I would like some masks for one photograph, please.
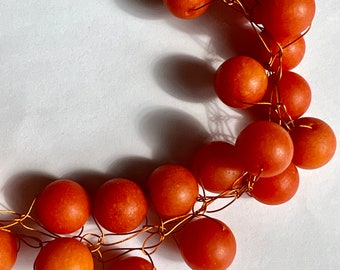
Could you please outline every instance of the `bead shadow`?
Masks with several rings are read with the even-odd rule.
[[[129,179],[137,183],[141,187],[146,191],[146,182],[148,177],[151,173],[159,164],[155,161],[144,157],[136,156],[126,156],[128,157],[123,157],[114,161],[108,169],[108,172],[116,177],[121,177]]]
[[[82,185],[87,191],[90,197],[93,198],[97,189],[105,182],[111,179],[116,178],[126,178],[135,182],[143,188],[145,187],[145,183],[148,176],[154,168],[158,165],[153,161],[143,157],[135,156],[127,156],[115,160],[108,168],[105,172],[101,172],[88,169],[81,169],[69,172],[61,177],[70,179],[75,181]]]
[[[174,237],[170,236],[165,239],[165,240],[161,245],[157,251],[157,253],[156,251],[158,257],[155,258],[155,264],[157,267],[157,259],[165,260],[171,262],[183,262],[183,258],[182,257],[179,249]],[[177,234],[173,235],[176,236],[176,235]]]
[[[192,102],[205,102],[215,97],[216,97],[213,87],[214,69],[207,62],[193,56],[182,54],[170,54],[162,57],[155,61],[153,68],[154,77],[161,88],[171,95],[181,100]]]
[[[188,34],[188,40],[192,39],[206,47],[205,49],[209,55],[207,58],[211,57],[214,58],[219,57],[226,59],[236,54],[248,55],[252,57],[254,44],[258,42],[257,36],[252,28],[242,14],[230,7],[222,1],[214,1],[203,15],[195,19],[185,20],[177,18],[170,13],[164,5],[162,0],[112,0],[119,8],[127,13],[139,18],[151,20],[160,19],[165,20],[172,27]],[[202,43],[202,37],[208,36],[210,40],[208,44]]]
[[[183,32],[187,33],[188,40],[192,39],[200,45],[206,52],[206,59],[215,62],[217,60],[226,59],[235,55],[247,55],[252,56],[254,46],[258,41],[257,36],[250,24],[243,16],[243,15],[227,5],[227,4],[221,1],[214,1],[203,15],[195,19],[189,20],[183,20],[173,17],[167,20],[170,26]]]
[[[83,186],[89,195],[91,199],[92,199],[98,187],[106,181],[114,177],[108,173],[99,172],[94,170],[86,169],[79,169],[70,172],[62,176],[62,178],[64,178],[72,180],[77,182]]]
[[[138,126],[140,134],[152,151],[152,158],[158,163],[176,163],[184,165],[187,165],[192,155],[196,149],[209,138],[209,134],[199,121],[192,116],[183,111],[182,111],[168,107],[155,107],[140,113],[140,119],[138,119]]]
[[[121,9],[127,13],[139,18],[153,20],[157,19],[161,19],[167,16],[169,14],[163,5],[163,4],[162,0],[113,0],[114,3]]]
[[[11,210],[22,213],[26,213],[28,210],[34,199],[43,189],[46,185],[50,183],[57,178],[53,176],[39,171],[30,171],[26,172],[22,172],[11,177],[5,184],[3,188],[4,196],[7,203]]]
[[[214,29],[208,29],[208,34],[211,30],[211,45],[215,50],[216,54],[221,56],[222,58],[226,59],[230,57],[230,55],[223,54],[227,47],[228,47],[233,56],[238,55],[254,56],[254,47],[259,41],[258,37],[248,20],[240,13],[227,5],[221,1],[218,1],[213,4],[206,14],[206,20],[214,21]],[[217,26],[220,25],[220,28]]]

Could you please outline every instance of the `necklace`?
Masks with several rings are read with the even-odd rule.
[[[306,19],[307,23],[297,30],[299,35],[287,33],[288,29],[280,29],[280,16],[268,16],[276,12],[270,1],[214,1],[206,3],[199,1],[195,7],[178,6],[178,1],[163,2],[173,14],[180,17],[205,16],[212,6],[217,5],[230,8],[241,14],[248,23],[247,29],[253,31],[258,42],[253,48],[258,48],[252,57],[241,55],[229,58],[215,69],[202,61],[187,59],[193,69],[192,73],[175,65],[173,70],[185,75],[183,82],[189,77],[196,78],[196,71],[209,73],[198,83],[207,83],[213,76],[215,92],[206,91],[207,86],[201,87],[202,92],[197,98],[193,92],[182,92],[168,88],[170,94],[197,102],[216,94],[224,105],[240,110],[259,111],[260,119],[231,134],[224,131],[228,126],[224,112],[214,102],[206,103],[209,131],[209,143],[205,144],[196,152],[170,154],[161,159],[168,162],[152,169],[145,188],[123,177],[105,182],[96,192],[93,208],[95,231],[88,231],[83,227],[90,213],[87,193],[72,181],[64,179],[53,182],[44,189],[24,214],[9,210],[1,211],[7,217],[1,221],[2,231],[13,248],[9,256],[9,261],[16,257],[17,242],[12,239],[13,234],[22,244],[41,250],[35,263],[36,269],[44,269],[51,260],[47,259],[51,252],[70,245],[78,257],[85,258],[81,265],[93,269],[93,257],[105,267],[118,263],[115,268],[123,268],[125,264],[132,264],[157,266],[152,257],[166,239],[174,238],[186,263],[193,269],[199,269],[200,265],[211,265],[202,248],[208,242],[215,246],[218,239],[225,239],[221,246],[227,255],[220,262],[215,257],[214,262],[219,262],[223,270],[231,264],[235,256],[236,240],[232,231],[224,222],[212,217],[236,202],[242,196],[250,195],[257,200],[266,204],[281,204],[292,198],[297,190],[299,178],[297,168],[312,169],[325,165],[332,157],[335,150],[335,136],[329,126],[320,119],[300,117],[309,106],[309,85],[301,76],[288,70],[297,65],[297,55],[293,56],[295,63],[285,53],[293,46],[297,50],[304,50],[304,38],[310,27],[312,18]],[[169,145],[169,152],[179,146],[184,146],[192,141],[180,134],[190,135],[190,130],[201,130],[198,125],[191,123],[186,131],[178,130],[171,120],[178,119],[175,112],[167,117],[167,123],[160,126],[166,129],[171,125],[171,136],[179,136],[186,143]],[[76,228],[61,227],[72,220],[76,215],[70,216],[59,224],[57,219],[67,215],[68,206],[76,207],[78,203],[84,207],[81,211],[85,217]],[[285,91],[291,91],[293,82],[300,87],[293,88],[304,90],[304,96],[297,105]],[[321,137],[328,138],[327,153],[320,153]],[[123,246],[136,237],[143,240],[140,246]],[[124,211],[110,213],[110,205],[124,205]],[[223,177],[217,173],[216,168],[222,168],[233,178]],[[327,135],[316,134],[307,139],[306,135],[316,128]],[[291,184],[288,189],[273,184],[285,180]],[[179,165],[172,162],[183,163],[189,155],[193,155],[193,162]],[[126,259],[123,255],[131,255],[135,253],[145,256],[147,260],[130,256]],[[64,205],[58,199],[71,190]],[[198,136],[197,143],[208,137],[203,131]],[[161,118],[149,114],[146,118],[160,122]],[[52,217],[51,199],[58,215]],[[147,215],[147,204],[157,211]],[[182,127],[193,121],[189,118],[182,120]],[[312,1],[298,1],[297,5],[315,3]],[[110,226],[125,221],[124,227]],[[319,158],[309,159],[311,151]],[[275,189],[280,189],[280,196],[274,195]],[[299,111],[294,108],[302,104],[304,108]],[[111,220],[112,216],[119,217],[117,221]],[[145,192],[151,201],[147,203]],[[193,133],[189,139],[197,138]],[[125,216],[131,210],[132,216]],[[37,210],[37,217],[31,212]],[[166,73],[155,71],[158,75]],[[130,224],[133,219],[137,224]],[[63,236],[71,234],[72,238]],[[186,199],[181,201],[181,195]]]

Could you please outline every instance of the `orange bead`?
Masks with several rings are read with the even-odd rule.
[[[281,38],[294,37],[300,34],[308,28],[311,24],[315,14],[316,8],[314,0],[259,0],[259,4],[256,8],[256,18],[264,27],[274,38]]]
[[[179,0],[163,0],[164,4],[167,8],[173,15],[182,19],[193,19],[198,17],[202,15],[208,8],[208,4],[211,0],[185,0],[187,1]]]
[[[67,234],[72,233],[84,226],[90,215],[90,200],[86,191],[81,185],[73,181],[66,179],[61,179],[53,182],[46,186],[42,192],[38,196],[36,202],[36,206],[38,218],[46,229],[52,232],[60,234]]]
[[[48,243],[42,248],[37,257],[34,266],[34,270],[75,270],[73,269],[82,270],[94,270],[94,264],[91,252],[84,244],[77,240],[73,238],[58,238]]]
[[[195,178],[189,170],[182,166],[173,164],[166,164],[161,166],[160,166],[153,171],[149,177],[148,182],[148,187],[151,200],[159,215],[165,218],[170,218],[184,215],[190,211],[195,203],[198,196],[198,184]]]
[[[245,56],[235,56],[225,61],[217,70],[215,75],[214,84],[215,91],[218,97],[227,105],[236,108],[248,108],[260,101],[263,97],[266,91],[268,83],[268,78],[265,70],[262,65],[252,58]]]
[[[99,187],[95,195],[93,206],[93,214],[99,223],[101,225],[106,229],[112,232],[119,233],[126,233],[138,227],[143,221],[145,219],[148,207],[146,198],[141,188],[134,182],[128,179],[122,178],[115,178],[106,182]]]
[[[237,139],[235,145],[237,154],[244,168],[244,170],[254,175],[258,175],[261,171],[261,177],[271,177],[280,174],[289,166],[292,161],[294,150],[292,141],[287,131],[282,127],[280,125],[273,122],[265,121],[255,121],[242,130]]]
[[[302,60],[305,54],[306,48],[305,39],[301,36],[297,36],[285,38],[279,38],[275,39],[269,35],[266,31],[261,32],[261,36],[265,45],[261,42],[258,42],[255,47],[253,53],[255,58],[268,69],[272,71],[277,71],[281,63],[282,70],[290,70],[296,67]],[[280,61],[281,55],[282,57],[281,62]]]
[[[278,175],[272,177],[264,178],[260,178],[255,182],[251,191],[251,195],[257,200],[265,204],[272,205],[276,205],[284,203],[290,200],[296,193],[298,189],[299,185],[299,174],[297,168],[292,162],[288,167],[288,168]]]
[[[331,160],[335,153],[336,147],[336,138],[335,134],[329,125],[323,121],[319,119],[311,117],[304,117],[298,119],[294,121],[294,126],[290,132],[294,145],[294,152],[293,163],[297,166],[304,169],[313,169],[321,167],[328,163]]]
[[[289,121],[292,119],[296,119],[302,116],[307,110],[311,104],[312,94],[310,87],[307,81],[300,75],[294,72],[290,71],[284,71],[281,78],[277,84],[273,80],[269,80],[269,84],[268,89],[265,96],[262,101],[273,104],[271,105],[260,105],[266,119],[270,116],[272,120],[279,121],[277,120]],[[281,106],[284,104],[285,108]]]
[[[16,261],[17,257],[17,253],[18,249],[16,240],[14,236],[11,232],[0,230],[0,269],[3,270],[11,270],[14,265]]]
[[[179,237],[178,245],[180,249],[182,257],[192,270],[225,270],[230,266],[234,259],[236,252],[236,241],[232,232],[228,226],[222,222],[216,219],[204,217],[201,217],[190,222],[185,226]]]
[[[192,170],[198,181],[205,189],[215,193],[219,193],[231,189],[236,179],[237,179],[242,175],[243,171],[241,164],[236,155],[234,146],[224,141],[214,141],[204,145],[195,153],[192,164]]]

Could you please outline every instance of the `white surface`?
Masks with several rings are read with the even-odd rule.
[[[170,15],[159,0],[31,0],[21,1],[1,0],[0,5],[0,164],[1,206],[21,210],[43,183],[54,178],[72,177],[76,180],[105,179],[114,176],[145,176],[155,164],[166,162],[181,162],[186,158],[195,145],[216,129],[208,120],[211,115],[209,108],[218,106],[229,120],[225,135],[233,137],[246,122],[240,114],[223,106],[211,98],[211,66],[216,67],[222,59],[234,55],[233,45],[237,39],[237,25],[229,16],[223,24],[214,19],[212,12],[194,21],[179,20]],[[301,171],[301,186],[295,198],[287,204],[275,207],[266,206],[249,199],[241,199],[226,210],[216,215],[230,226],[237,238],[238,252],[231,269],[280,270],[286,269],[331,270],[340,269],[340,216],[339,154],[324,168],[312,171]],[[340,134],[339,112],[340,88],[340,2],[336,0],[318,1],[316,16],[311,31],[306,35],[307,51],[304,61],[294,70],[307,78],[313,92],[313,100],[307,115],[321,118],[332,126],[336,134]],[[153,257],[159,270],[188,268],[173,251],[163,248]],[[22,250],[14,270],[33,269],[28,262],[34,260],[34,253]],[[185,72],[184,78],[178,70]]]

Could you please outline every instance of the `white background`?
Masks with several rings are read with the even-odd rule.
[[[23,1],[1,0],[0,5],[0,197],[1,207],[24,211],[31,200],[44,184],[54,179],[66,177],[91,185],[116,176],[144,179],[157,164],[168,162],[183,162],[198,144],[209,137],[223,138],[216,132],[222,130],[226,139],[233,139],[249,119],[243,113],[227,108],[214,98],[211,81],[214,69],[226,58],[245,51],[249,43],[237,16],[228,9],[213,8],[201,18],[189,21],[177,19],[170,15],[159,0],[27,0]],[[261,204],[252,199],[242,198],[227,209],[215,215],[223,220],[234,232],[238,245],[237,255],[230,270],[340,269],[340,212],[339,157],[337,153],[333,160],[323,168],[311,171],[301,171],[301,182],[299,191],[289,203],[274,207]],[[317,12],[312,28],[306,37],[307,51],[304,60],[295,70],[307,79],[313,91],[312,103],[306,115],[324,119],[339,135],[340,81],[340,2],[336,0],[317,1]],[[188,269],[174,249],[163,247],[153,257],[158,270]],[[20,251],[15,270],[31,269],[36,251],[24,248]]]

